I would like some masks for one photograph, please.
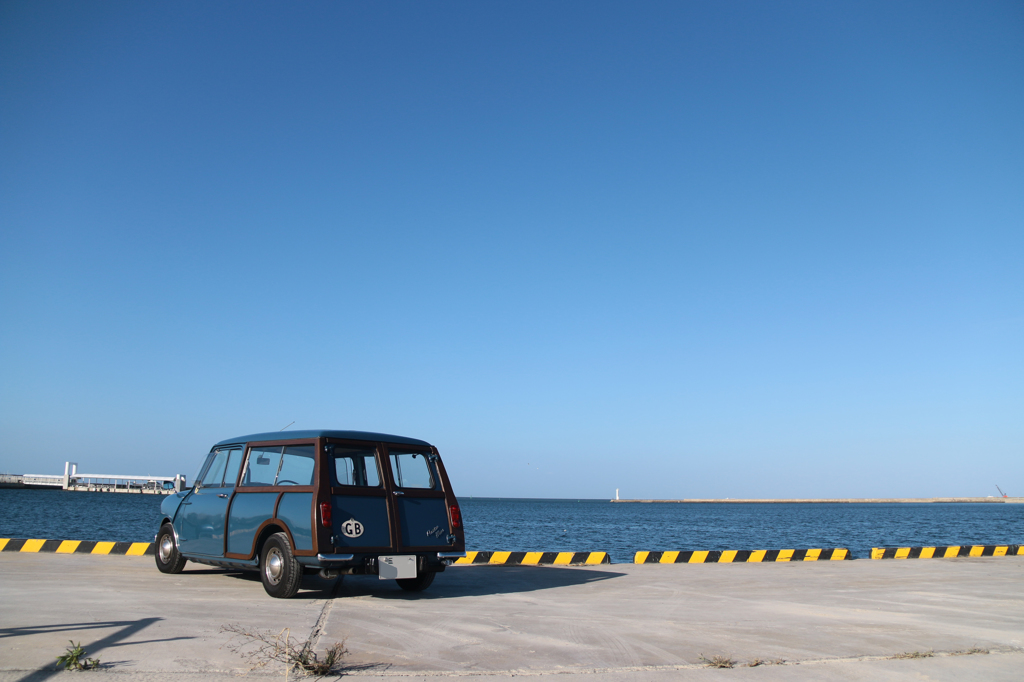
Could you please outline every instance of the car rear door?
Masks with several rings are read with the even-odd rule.
[[[398,551],[405,553],[449,550],[453,543],[444,483],[435,463],[437,456],[428,448],[411,447],[391,444],[386,446],[390,486],[396,512]]]
[[[328,484],[330,491],[331,511],[329,544],[339,553],[388,553],[394,546],[392,515],[388,505],[388,491],[385,485],[382,451],[377,443],[327,439],[324,448],[327,465],[321,485]]]

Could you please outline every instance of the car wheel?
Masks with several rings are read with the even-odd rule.
[[[155,558],[157,567],[161,572],[169,574],[177,574],[182,571],[187,560],[177,550],[172,523],[166,523],[161,526],[156,539]]]
[[[275,533],[266,540],[261,551],[260,562],[260,572],[262,583],[268,595],[277,598],[290,598],[298,592],[302,575],[302,567],[294,557],[290,543],[285,533]]]
[[[396,581],[403,590],[415,592],[424,590],[431,585],[436,574],[435,572],[423,572],[415,578],[397,579]]]

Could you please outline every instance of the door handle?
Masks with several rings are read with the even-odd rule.
[[[216,495],[220,498],[225,498],[225,499],[229,496],[226,494],[222,494],[224,493]]]
[[[401,496],[405,494],[404,492],[398,491],[393,491],[393,494],[397,496]]]

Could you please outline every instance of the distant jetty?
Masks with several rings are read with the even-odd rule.
[[[0,488],[65,490],[74,491],[152,494],[170,494],[184,490],[186,486],[186,478],[182,473],[172,477],[162,476],[137,476],[114,474],[87,474],[77,472],[77,463],[66,462],[64,475],[29,474],[0,474]]]
[[[855,504],[910,503],[1024,503],[1024,497],[996,497],[944,497],[922,498],[855,498],[817,499],[665,499],[611,499],[611,503],[656,503],[743,504],[778,504],[793,503],[816,504],[842,503]]]

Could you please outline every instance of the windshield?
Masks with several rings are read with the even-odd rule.
[[[201,480],[201,478],[208,465],[215,455],[215,453],[211,452],[206,457],[202,462],[195,475],[191,480],[193,486],[197,485]]]

